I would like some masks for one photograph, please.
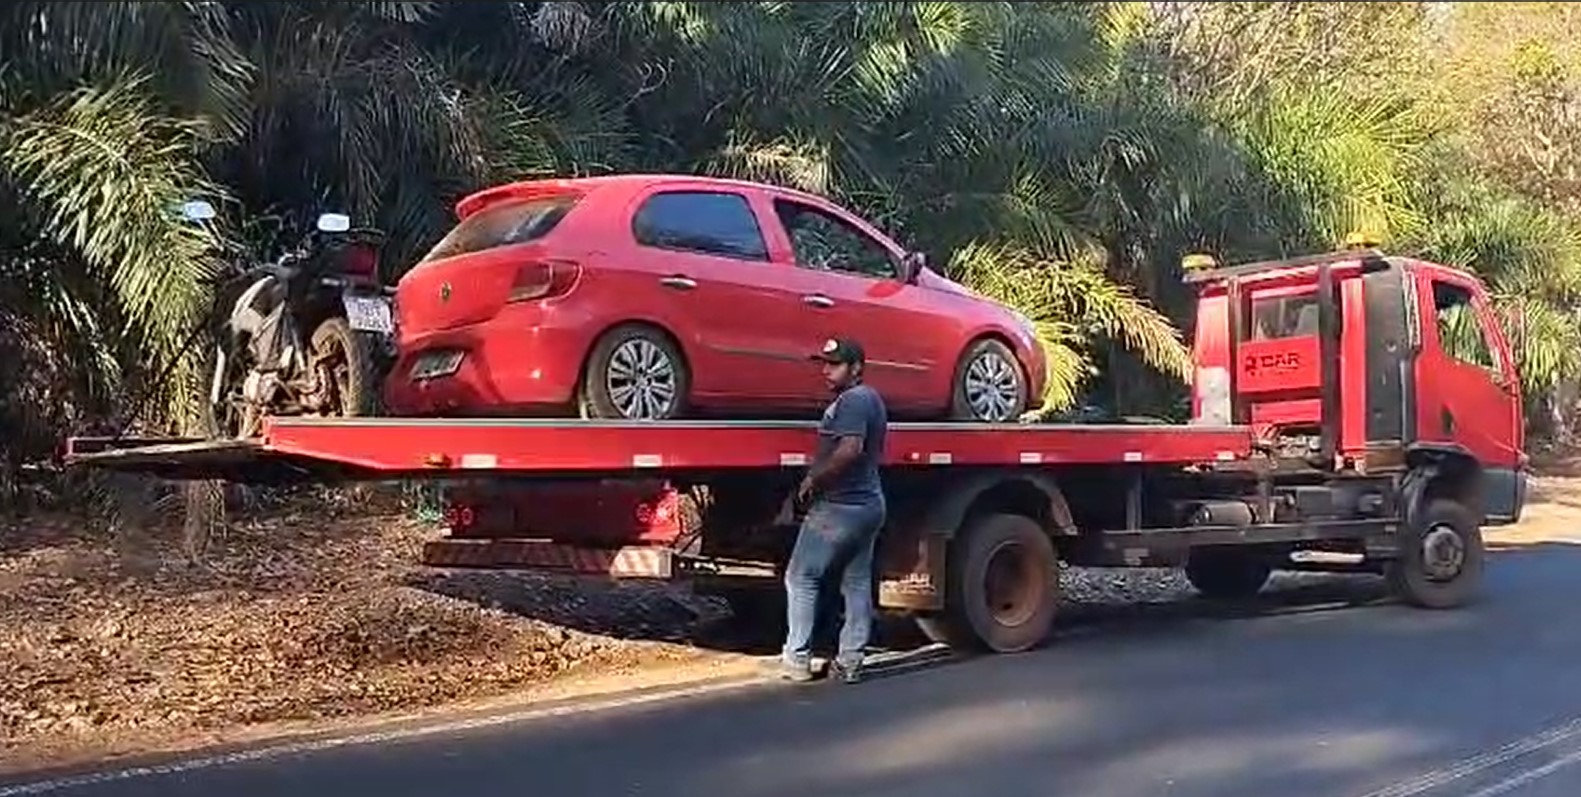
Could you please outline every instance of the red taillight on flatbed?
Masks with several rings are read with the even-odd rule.
[[[566,260],[545,259],[519,264],[506,302],[520,302],[548,298],[569,292],[581,274],[580,264]]]

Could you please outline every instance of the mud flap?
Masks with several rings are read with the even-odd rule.
[[[944,607],[943,582],[948,540],[943,535],[903,531],[899,533],[889,532],[880,540],[879,561],[879,605],[883,608],[919,611],[939,611]]]

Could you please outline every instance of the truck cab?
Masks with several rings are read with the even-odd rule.
[[[1311,257],[1219,268],[1202,256],[1189,257],[1187,280],[1200,286],[1194,345],[1193,413],[1196,424],[1249,424],[1261,445],[1285,458],[1301,458],[1333,471],[1373,474],[1433,464],[1458,478],[1489,525],[1517,521],[1524,501],[1524,422],[1516,362],[1484,284],[1466,271],[1419,260],[1385,255],[1372,248],[1357,248]]]

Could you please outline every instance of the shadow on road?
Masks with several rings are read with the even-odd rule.
[[[695,596],[668,585],[623,584],[502,572],[447,571],[423,574],[411,583],[418,588],[580,631],[618,638],[679,643],[730,653],[770,656],[782,642],[783,624],[772,617],[736,618],[722,601]],[[1240,619],[1298,613],[1334,612],[1388,602],[1389,596],[1381,578],[1369,576],[1303,576],[1299,582],[1281,584],[1250,600],[1235,602],[1211,601],[1185,592],[1167,600],[1135,602],[1114,601],[1071,603],[1063,607],[1055,638],[1076,635],[1125,635],[1188,621]],[[929,644],[908,617],[886,613],[875,628],[877,649],[889,652],[913,651]],[[832,643],[833,623],[825,622],[820,641],[825,649]],[[830,611],[837,611],[837,601],[828,603]]]
[[[555,772],[540,784],[551,793],[626,793],[692,795],[724,790],[739,797],[788,797],[801,794],[1058,795],[1232,797],[1360,795],[1581,712],[1581,697],[1550,688],[1573,679],[1572,663],[1581,652],[1581,625],[1551,614],[1575,599],[1581,547],[1555,543],[1502,551],[1491,556],[1487,598],[1459,612],[1426,612],[1390,604],[1377,578],[1331,578],[1286,589],[1234,606],[1192,599],[1157,605],[1073,606],[1052,645],[1022,656],[983,657],[915,670],[854,689],[814,687],[664,706],[619,717],[559,723],[551,730],[518,730],[477,746],[530,771]],[[486,772],[494,761],[484,753],[447,777]],[[1493,667],[1506,688],[1487,687]]]

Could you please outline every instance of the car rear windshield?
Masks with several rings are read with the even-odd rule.
[[[425,261],[443,259],[474,252],[537,240],[552,231],[576,203],[579,197],[566,195],[505,203],[476,212],[461,222],[424,257]]]

